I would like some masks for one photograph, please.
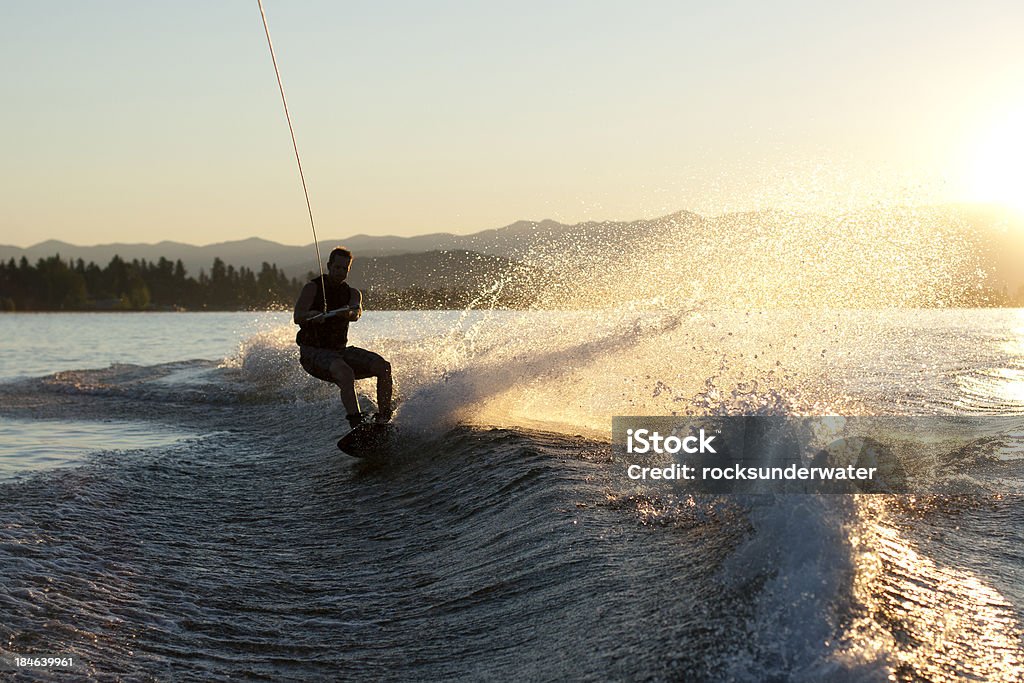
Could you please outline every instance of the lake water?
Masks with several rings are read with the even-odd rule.
[[[1024,418],[1024,312],[1017,310],[636,311],[368,313],[352,327],[352,343],[380,352],[393,363],[401,401],[395,422],[403,438],[385,460],[366,463],[338,454],[333,442],[345,430],[336,390],[301,371],[288,313],[4,314],[0,324],[0,669],[15,655],[68,655],[79,677],[140,679],[417,680],[458,678],[722,680],[1019,680],[1024,673],[1024,505],[1005,483],[1022,479],[1015,460],[994,461],[979,443],[949,451],[921,476],[971,483],[970,495],[697,495],[630,482],[612,457],[608,434],[614,415],[872,415]],[[1004,446],[1019,442],[1024,426],[1011,421],[994,437]],[[374,385],[364,380],[357,387],[368,401]]]

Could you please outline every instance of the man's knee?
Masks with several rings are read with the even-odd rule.
[[[391,377],[392,368],[390,363],[382,358],[374,363],[372,368],[374,376],[381,377]]]
[[[335,360],[330,367],[330,371],[332,376],[336,382],[350,382],[354,381],[354,374],[352,369],[347,363],[342,360]]]

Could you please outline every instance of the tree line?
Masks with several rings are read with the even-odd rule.
[[[152,310],[249,310],[290,307],[301,285],[299,280],[287,277],[275,264],[263,263],[259,272],[246,267],[234,268],[216,257],[208,274],[204,269],[195,277],[189,275],[180,259],[174,262],[162,257],[156,261],[134,259],[129,262],[115,255],[103,269],[93,262],[87,264],[81,259],[65,261],[56,255],[40,259],[34,266],[24,257],[19,261],[0,262],[0,309],[7,311]]]

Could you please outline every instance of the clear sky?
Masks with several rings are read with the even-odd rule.
[[[685,1],[345,2],[322,0],[265,0],[321,239],[362,233],[408,235],[439,231],[468,233],[525,219],[566,221],[650,218],[686,208],[707,215],[762,208],[829,210],[870,204],[990,200],[1024,206],[1024,3],[1013,1]],[[24,246],[53,237],[79,244],[176,240],[200,244],[257,236],[289,244],[310,243],[309,224],[256,0],[141,2],[137,0],[0,0],[0,33],[3,151],[0,167],[0,243]]]

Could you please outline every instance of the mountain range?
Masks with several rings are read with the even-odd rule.
[[[322,240],[319,244],[323,259],[334,245],[344,244],[356,254],[351,281],[358,286],[383,277],[394,286],[430,285],[433,280],[461,276],[467,269],[490,273],[504,270],[514,263],[528,263],[531,269],[569,262],[576,253],[580,259],[620,259],[670,244],[699,247],[717,243],[728,246],[742,242],[745,235],[771,243],[772,232],[820,234],[824,242],[836,226],[848,231],[850,221],[862,223],[870,241],[871,227],[885,225],[880,234],[892,234],[892,223],[906,222],[908,229],[927,234],[928,224],[958,235],[955,239],[969,244],[987,272],[989,286],[1006,287],[1013,293],[1024,284],[1024,220],[1019,215],[985,206],[950,206],[867,210],[839,218],[772,211],[727,214],[710,218],[683,211],[648,220],[588,222],[569,225],[550,220],[520,222],[467,235],[439,233],[409,237],[358,234],[342,239]],[[31,262],[57,254],[66,260],[79,259],[105,266],[115,254],[128,261],[135,259],[182,261],[191,276],[209,269],[215,257],[229,265],[259,270],[263,262],[275,264],[291,277],[303,277],[316,270],[314,245],[292,246],[255,238],[198,246],[169,241],[147,244],[114,244],[79,246],[51,239],[26,248],[0,245],[0,260],[27,258]]]

